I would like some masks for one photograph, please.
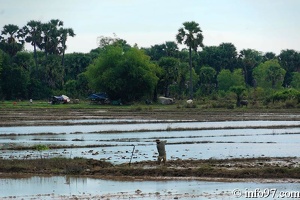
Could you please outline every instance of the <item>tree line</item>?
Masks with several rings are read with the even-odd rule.
[[[139,101],[147,99],[155,101],[159,95],[178,99],[225,98],[234,94],[238,104],[241,99],[246,98],[254,101],[261,100],[267,101],[295,99],[299,102],[300,76],[300,53],[292,49],[282,50],[279,56],[272,52],[263,53],[253,49],[244,49],[238,52],[233,43],[222,43],[217,46],[205,46],[205,38],[198,23],[192,21],[183,23],[174,39],[161,44],[156,44],[148,48],[128,45],[126,41],[117,37],[99,37],[99,46],[88,53],[65,53],[67,38],[76,36],[72,28],[64,28],[63,22],[57,19],[53,19],[46,23],[31,20],[23,28],[10,24],[4,26],[0,36],[0,99],[5,100],[28,99],[46,99],[53,95],[65,94],[73,98],[85,98],[90,94],[96,92],[106,92],[113,99],[120,99],[125,102]],[[34,51],[24,51],[25,43],[32,45]],[[179,49],[180,44],[184,45],[184,49]]]

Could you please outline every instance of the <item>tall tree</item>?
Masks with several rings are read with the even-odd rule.
[[[68,53],[70,54],[66,54],[65,59],[65,66],[64,64],[65,76],[64,81],[67,81],[71,79],[75,80],[77,79],[77,75],[85,71],[88,65],[91,64],[92,60],[90,54],[78,53]]]
[[[211,94],[211,92],[215,89],[216,85],[216,73],[215,69],[209,66],[202,66],[200,69],[199,75],[200,81],[200,86],[202,93],[202,94],[207,95]]]
[[[168,41],[163,44],[157,44],[148,48],[144,48],[145,51],[147,55],[149,55],[151,58],[151,60],[157,61],[163,57],[173,57],[178,58],[179,50],[178,51],[178,46],[175,42],[171,41]]]
[[[236,86],[244,86],[245,84],[244,77],[242,71],[242,69],[235,69],[232,73],[231,71],[227,69],[223,69],[218,75],[217,77],[218,85],[219,90],[228,91],[231,87]]]
[[[22,34],[20,34],[19,29],[19,28],[17,25],[9,24],[3,27],[0,38],[0,49],[1,49],[6,52],[11,56],[17,55],[16,54],[17,52],[22,50],[24,45],[24,42],[22,38]]]
[[[92,64],[88,66],[86,73],[87,79],[88,77],[89,84],[94,91],[101,91],[105,92],[113,99],[120,99],[123,101],[128,102],[138,100],[147,95],[153,95],[153,92],[159,78],[156,75],[156,71],[158,68],[156,65],[150,62],[150,58],[142,51],[136,48],[131,48],[124,52],[122,48],[118,46],[111,45],[106,47],[104,51]]]
[[[178,73],[179,61],[178,59],[171,57],[162,57],[159,61],[158,63],[161,68],[162,66],[163,71],[161,80],[160,80],[162,83],[164,92],[164,96],[168,97],[170,92],[169,90],[169,86],[176,81]]]
[[[228,69],[232,71],[237,68],[238,68],[238,61],[236,47],[231,43],[223,43],[218,46],[207,46],[202,49],[204,50],[199,53],[199,57],[200,61],[198,61],[198,66],[208,65],[214,68],[217,72],[218,73],[223,69]]]
[[[286,50],[282,50],[278,57],[279,62],[282,67],[286,70],[286,73],[284,81],[284,86],[289,86],[292,80],[293,72],[300,72],[300,52],[295,51],[295,50],[288,49]]]
[[[193,21],[189,22],[185,22],[183,23],[183,27],[178,30],[178,34],[176,35],[176,39],[178,43],[187,45],[189,50],[189,62],[190,78],[189,82],[190,88],[190,99],[193,99],[193,92],[192,63],[192,50],[197,51],[198,47],[204,47],[203,42],[203,38],[202,31],[199,26],[199,24]]]
[[[26,42],[31,43],[34,49],[34,58],[36,67],[36,69],[38,64],[37,57],[37,47],[41,42],[42,38],[41,37],[41,32],[42,24],[40,21],[36,21],[32,20],[28,22],[26,26],[24,26],[22,30],[23,37],[24,37]]]
[[[253,75],[252,73],[254,68],[258,66],[261,62],[263,59],[262,53],[252,49],[242,49],[244,50],[240,51],[239,58],[240,65],[242,66],[245,78],[245,81],[247,85],[254,86],[255,88],[256,84],[256,83],[254,79],[253,80]]]
[[[260,64],[260,65],[253,70],[253,75],[255,79],[257,82],[258,86],[268,89],[270,88],[274,89],[277,88],[281,88],[283,84],[284,77],[286,72],[287,71],[283,69],[278,62],[278,60],[274,59],[276,60],[270,60]]]
[[[263,57],[263,62],[268,61],[266,60],[271,60],[276,58],[276,54],[272,52],[266,52]]]
[[[291,85],[292,87],[299,90],[300,88],[300,72],[293,72],[292,74],[292,78]]]
[[[62,54],[62,58],[61,65],[64,66],[65,51],[67,47],[66,44],[66,43],[68,36],[74,37],[75,35],[74,31],[72,30],[74,29],[68,28],[67,29],[61,28],[59,32],[60,32],[61,35],[60,38],[61,47],[59,47],[59,53]]]

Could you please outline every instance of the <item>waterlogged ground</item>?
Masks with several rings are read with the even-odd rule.
[[[106,123],[79,125],[76,119],[74,125],[42,126],[28,126],[0,127],[0,146],[1,152],[0,157],[6,159],[23,159],[45,157],[55,157],[59,156],[72,158],[79,157],[107,160],[113,163],[120,163],[132,161],[133,162],[156,159],[156,148],[154,140],[159,138],[167,141],[167,156],[169,160],[184,159],[206,159],[213,158],[222,159],[227,158],[272,157],[292,157],[298,155],[298,147],[300,139],[300,121],[238,121],[216,122],[194,122],[171,121],[167,122],[139,121],[138,120],[131,124],[134,120],[129,120],[127,125],[125,118],[119,121],[116,119]],[[49,146],[51,149],[40,152],[33,149],[23,149],[20,147],[29,147],[39,144]],[[122,124],[115,124],[112,122],[119,122],[122,121]]]
[[[233,158],[272,157],[294,157],[292,165],[298,167],[298,162],[300,135],[300,115],[296,113],[206,113],[202,115],[195,113],[162,113],[157,112],[143,113],[116,113],[112,115],[105,111],[90,111],[86,114],[83,110],[70,112],[46,111],[41,113],[37,110],[31,112],[11,110],[0,114],[2,119],[0,123],[0,157],[4,159],[21,159],[57,157],[82,157],[109,161],[114,164],[156,160],[157,154],[154,140],[159,138],[167,141],[167,160],[191,160],[216,158],[220,159]],[[269,181],[264,180],[236,182],[231,180],[198,180],[192,177],[185,179],[146,181],[139,180],[131,181],[96,179],[85,177],[49,176],[51,177],[36,176],[20,178],[8,177],[0,174],[0,199],[7,199],[146,199],[237,199],[249,199],[248,194],[257,189],[265,192],[256,194],[269,199],[282,198],[282,192],[295,192],[300,191],[300,186],[295,180]],[[38,144],[45,145],[51,149],[40,152],[31,147]]]
[[[8,178],[0,179],[0,186],[1,190],[0,199],[144,199],[148,200],[155,199],[184,199],[188,200],[193,199],[247,199],[251,198],[262,199],[291,198],[296,199],[300,197],[300,187],[299,183],[293,183],[283,182],[277,183],[263,182],[233,182],[189,180],[171,180],[149,181],[124,181],[108,180],[88,178],[63,176],[53,176],[49,177],[33,176],[33,177],[13,179],[15,178]]]

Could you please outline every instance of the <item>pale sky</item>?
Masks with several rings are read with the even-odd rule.
[[[72,28],[77,36],[67,41],[67,53],[78,52],[82,52],[86,53],[97,47],[97,37],[102,36],[108,36],[112,37],[114,33],[120,38],[125,40],[131,45],[137,44],[140,47],[148,47],[158,44],[162,44],[168,41],[175,41],[175,37],[178,31],[182,26],[183,22],[192,21],[198,22],[204,37],[203,43],[207,46],[218,45],[224,42],[234,44],[238,51],[249,48],[264,52],[272,52],[279,54],[281,50],[290,49],[300,51],[300,0],[0,0],[0,30],[3,30],[3,25],[12,24],[22,27],[30,20],[38,20],[44,23],[54,19],[61,19],[64,23],[64,28]]]

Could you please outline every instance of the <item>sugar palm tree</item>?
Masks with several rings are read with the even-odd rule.
[[[189,84],[190,88],[190,99],[193,99],[193,89],[192,70],[192,55],[191,57],[192,50],[197,51],[198,47],[204,47],[203,42],[203,38],[202,31],[199,26],[199,24],[193,21],[189,22],[185,22],[183,23],[183,27],[178,30],[178,34],[176,35],[176,39],[178,43],[187,45],[189,50],[189,63],[190,79]]]
[[[41,35],[41,25],[42,25],[40,21],[36,21],[32,20],[28,22],[26,26],[24,26],[22,31],[24,35],[25,39],[26,42],[31,43],[31,44],[34,48],[34,57],[36,68],[37,66],[37,47],[41,41],[42,40]]]
[[[22,40],[22,36],[19,32],[19,28],[17,25],[9,24],[4,26],[0,36],[0,46],[2,50],[6,51],[9,55],[13,56],[16,55],[17,52],[22,50],[24,46],[24,41]]]
[[[61,63],[63,67],[64,65],[64,63],[65,51],[67,47],[66,45],[67,37],[69,36],[74,37],[75,35],[74,31],[72,31],[74,30],[70,28],[66,29],[62,28],[60,30],[61,37],[60,38],[61,46],[60,50],[60,54],[62,54],[62,61]]]

